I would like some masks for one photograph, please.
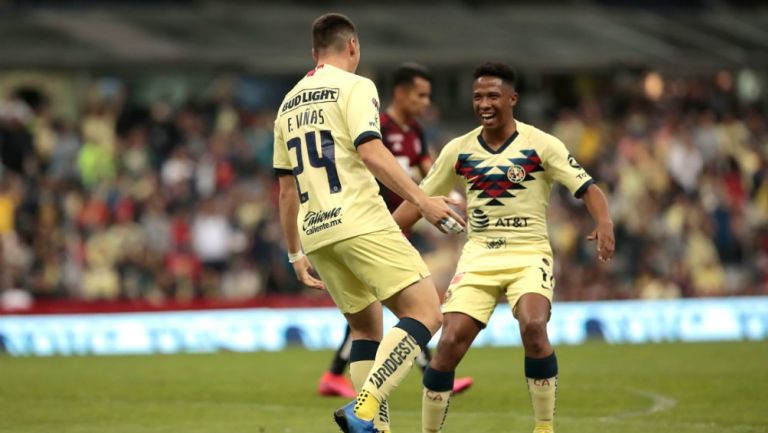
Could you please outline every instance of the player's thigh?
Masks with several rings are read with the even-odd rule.
[[[397,293],[429,276],[430,272],[415,249],[399,231],[379,231],[343,241],[337,250],[340,258],[350,271],[362,282],[367,286],[378,300],[388,299]]]
[[[365,309],[377,300],[375,296],[364,283],[360,281],[354,273],[350,271],[346,265],[339,260],[332,244],[309,253],[308,258],[325,284],[330,295],[342,313],[346,315],[357,313]]]
[[[398,318],[409,317],[418,320],[434,334],[439,329],[442,322],[442,315],[440,311],[440,300],[431,277],[427,277],[420,280],[395,293],[395,294],[382,301]]]
[[[502,279],[494,272],[463,272],[454,276],[446,292],[445,298],[442,309],[443,313],[462,313],[481,323],[483,327],[487,324],[497,304],[499,296],[503,291]]]
[[[511,307],[515,317],[519,319],[520,311],[521,307],[529,311],[526,317],[533,315],[538,316],[545,313],[547,320],[549,317],[555,284],[555,282],[551,265],[552,261],[550,259],[542,261],[540,266],[529,266],[515,269],[510,272],[510,278],[506,288],[506,296]],[[535,294],[542,297],[526,297],[533,302],[520,303],[522,297],[529,294]]]

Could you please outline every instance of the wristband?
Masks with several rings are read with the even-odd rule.
[[[300,252],[294,253],[288,253],[288,262],[292,264],[298,261],[305,256],[302,250],[298,251]]]

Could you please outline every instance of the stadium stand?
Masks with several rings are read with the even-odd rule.
[[[290,45],[306,42],[286,36],[299,27],[269,19],[286,7],[271,3],[241,15],[230,5],[175,12],[175,20],[167,20],[162,8],[29,8],[10,6],[12,12],[0,17],[0,33],[14,34],[14,44],[0,37],[0,215],[0,299],[7,310],[60,302],[145,302],[152,305],[191,302],[248,302],[277,294],[326,298],[298,287],[281,246],[271,165],[272,111],[287,83],[309,66]],[[417,59],[434,67],[436,108],[425,122],[434,154],[453,135],[471,124],[468,71],[476,61],[495,56],[524,59],[519,117],[542,125],[564,141],[574,155],[610,192],[617,233],[617,255],[612,267],[597,267],[583,235],[589,231],[586,215],[563,190],[556,190],[550,211],[551,239],[557,258],[558,299],[578,300],[768,294],[768,125],[766,117],[765,56],[754,55],[768,45],[763,29],[767,14],[741,9],[692,15],[670,26],[663,12],[598,7],[573,9],[579,16],[553,17],[540,7],[490,8],[491,2],[445,2],[427,26],[399,22],[370,2],[357,6],[367,44],[365,74],[376,77],[403,60]],[[420,227],[415,240],[442,285],[449,280],[461,242]],[[479,8],[467,24],[479,32],[476,37],[447,40],[433,30],[468,6]],[[316,14],[315,6],[302,5],[290,16],[299,23]],[[547,38],[535,41],[524,37],[533,21]],[[276,35],[274,44],[256,43],[263,34]],[[476,48],[479,40],[495,40],[487,50]],[[415,17],[428,6],[411,4]],[[394,35],[392,27],[411,31]],[[194,33],[204,27],[205,38]]]

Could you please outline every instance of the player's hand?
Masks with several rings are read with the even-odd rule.
[[[464,231],[467,223],[449,205],[458,206],[460,203],[450,198],[441,196],[435,197],[428,197],[417,204],[419,212],[432,224],[436,226],[441,232],[446,233],[450,230],[451,232],[458,233]],[[450,227],[454,227],[453,231]]]
[[[587,236],[587,240],[592,241],[597,241],[597,248],[598,260],[601,262],[608,262],[613,258],[615,249],[615,241],[612,222],[604,222],[598,223],[597,227]]]
[[[313,276],[312,273],[314,270],[310,262],[306,256],[304,256],[292,264],[295,272],[299,281],[306,286],[313,289],[321,290],[325,289],[324,283],[319,279]]]

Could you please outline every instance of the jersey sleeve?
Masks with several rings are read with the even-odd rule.
[[[273,167],[276,175],[288,175],[292,174],[292,165],[288,154],[288,150],[284,140],[281,128],[280,129],[278,120],[276,118],[274,127],[273,152]]]
[[[448,195],[456,185],[458,181],[458,177],[456,173],[455,166],[457,159],[456,147],[449,143],[442,150],[426,176],[419,185],[425,193],[430,196],[441,195]]]
[[[573,193],[575,197],[579,198],[594,181],[590,175],[582,168],[572,155],[570,155],[563,142],[556,138],[550,137],[547,146],[547,158],[546,163],[553,179],[566,187]]]
[[[351,138],[355,148],[361,144],[371,139],[376,138],[381,139],[379,112],[379,99],[376,87],[373,82],[367,79],[361,79],[353,85],[348,96],[346,111],[347,124]]]

